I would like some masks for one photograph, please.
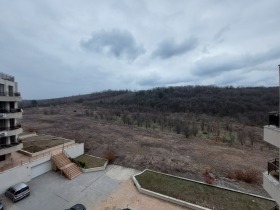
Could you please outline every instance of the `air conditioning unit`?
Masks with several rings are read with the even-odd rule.
[[[6,113],[0,113],[0,118],[6,118],[7,117]]]
[[[0,137],[6,137],[7,136],[7,132],[0,132]]]

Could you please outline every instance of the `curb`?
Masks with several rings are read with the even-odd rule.
[[[150,171],[155,173],[164,175],[180,179],[192,182],[199,184],[203,184],[204,185],[221,189],[239,193],[259,198],[264,199],[271,201],[275,201],[274,200],[266,197],[248,193],[244,193],[244,192],[227,188],[218,186],[215,186],[203,183],[203,182],[193,180],[181,177],[168,174],[151,170],[149,169],[145,169],[145,170],[133,176],[132,179],[135,185],[139,191],[140,192],[144,194],[168,201],[176,204],[190,208],[196,210],[211,210],[211,209],[204,207],[191,203],[171,197],[152,191],[142,188],[141,186],[135,177],[145,172],[146,171]]]
[[[135,177],[135,176],[139,175],[147,170],[146,168],[144,171],[137,174],[132,177],[133,181],[135,185],[139,191],[140,192],[144,194],[158,198],[166,201],[180,205],[186,207],[196,210],[212,210],[208,208],[207,208],[194,204],[171,197],[158,193],[142,188]]]

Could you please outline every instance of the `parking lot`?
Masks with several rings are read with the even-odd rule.
[[[13,203],[2,194],[1,197],[5,210],[54,210],[65,209],[70,207],[77,203],[81,203],[85,205],[88,210],[98,209],[99,202],[104,199],[120,185],[124,181],[129,179],[133,175],[137,173],[136,170],[114,165],[109,165],[105,171],[92,172],[88,173],[84,173],[72,180],[69,180],[58,173],[51,171],[33,179],[28,183],[31,190],[31,195],[15,203]]]

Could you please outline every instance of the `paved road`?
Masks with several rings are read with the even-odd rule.
[[[31,189],[31,195],[15,203],[13,203],[5,197],[1,195],[4,204],[5,210],[61,210],[68,208],[77,203],[83,203],[89,210],[97,208],[101,200],[105,199],[107,196],[119,186],[121,182],[128,180],[133,175],[137,173],[138,171],[114,165],[108,165],[106,170],[96,172],[84,173],[72,180],[69,180],[57,173],[51,171],[36,178],[29,182],[29,185]]]

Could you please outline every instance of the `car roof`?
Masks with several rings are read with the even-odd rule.
[[[76,210],[85,210],[85,206],[81,204],[77,204],[73,206],[69,209],[73,210],[71,209]]]
[[[11,187],[15,190],[16,191],[17,191],[25,187],[29,187],[28,186],[27,184],[22,182],[23,183],[19,183]]]

